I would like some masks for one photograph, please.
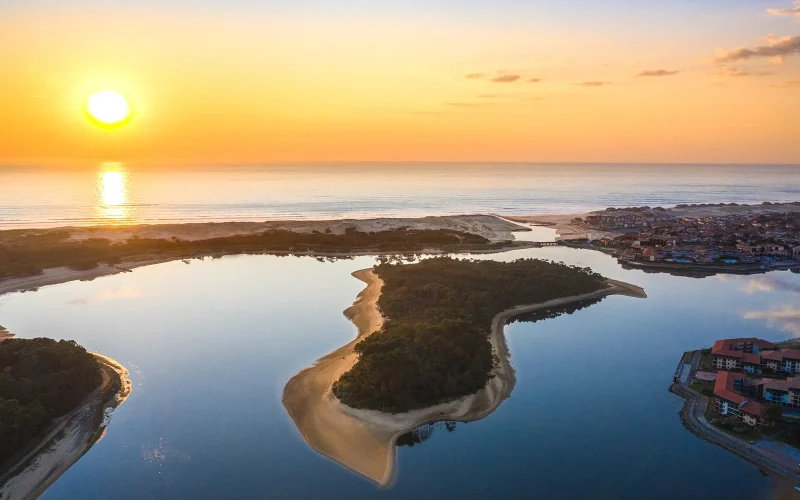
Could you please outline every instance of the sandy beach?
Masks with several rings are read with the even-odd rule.
[[[617,294],[646,298],[644,290],[634,285],[609,279],[609,287],[595,292],[552,300],[543,303],[519,306],[503,311],[492,319],[490,341],[499,363],[487,385],[477,393],[454,401],[397,415],[377,411],[353,409],[339,402],[331,392],[332,383],[355,364],[357,357],[352,348],[360,339],[379,330],[384,321],[377,308],[377,302],[383,282],[370,269],[354,272],[354,276],[368,284],[345,314],[358,328],[357,339],[324,357],[289,380],[283,392],[283,403],[301,434],[311,447],[342,465],[382,486],[390,485],[396,470],[396,441],[401,435],[427,423],[442,421],[454,421],[467,422],[481,419],[492,413],[512,392],[516,382],[515,373],[511,364],[503,330],[508,318],[524,313]]]
[[[176,238],[187,241],[199,240],[232,236],[258,234],[271,230],[282,230],[299,233],[326,232],[339,235],[343,234],[348,230],[356,230],[362,232],[378,232],[403,228],[419,230],[436,230],[443,229],[470,233],[482,236],[494,242],[514,239],[510,232],[526,229],[490,215],[473,214],[466,215],[388,218],[325,220],[279,220],[259,222],[225,222],[127,225],[111,225],[80,227],[61,227],[46,229],[22,229],[10,231],[0,231],[0,244],[6,236],[15,237],[26,234],[45,234],[57,232],[65,232],[69,234],[69,239],[75,241],[93,238],[107,239],[113,242],[121,242],[131,238],[168,239]]]

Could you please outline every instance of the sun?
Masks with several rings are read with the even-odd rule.
[[[119,92],[112,90],[101,90],[92,94],[88,99],[86,103],[86,114],[97,124],[110,127],[119,126],[124,124],[131,119],[131,107],[127,99]]]

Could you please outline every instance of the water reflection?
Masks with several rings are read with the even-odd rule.
[[[602,301],[605,297],[600,298],[576,302],[562,306],[542,309],[514,316],[508,319],[506,324],[541,321],[547,319],[553,319],[565,314],[570,315],[582,309],[589,307]]]
[[[449,432],[453,432],[456,427],[456,421],[442,421],[423,425],[414,429],[413,430],[398,437],[396,444],[398,446],[412,447],[416,445],[424,442],[431,438],[435,430],[443,427]]]
[[[131,221],[133,217],[133,210],[129,201],[130,175],[122,163],[108,162],[100,165],[96,178],[95,195],[95,214],[97,218],[115,222]]]

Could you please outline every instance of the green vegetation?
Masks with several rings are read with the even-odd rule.
[[[712,382],[695,379],[689,387],[689,388],[706,396],[713,397],[714,395],[714,383]]]
[[[589,269],[535,259],[522,259],[512,262],[483,261],[434,258],[415,264],[380,264],[374,270],[385,281],[378,305],[386,320],[382,329],[357,344],[358,362],[333,385],[334,394],[348,406],[394,412],[401,412],[432,405],[474,393],[486,385],[496,362],[489,339],[492,317],[513,306],[538,303],[558,298],[588,293],[607,287],[605,278]]]
[[[769,425],[773,425],[778,423],[782,421],[783,415],[784,410],[782,405],[776,404],[771,404],[766,407],[764,419],[765,423]]]
[[[739,418],[731,416],[723,416],[718,414],[711,409],[707,409],[705,416],[707,421],[722,431],[736,438],[752,444],[763,438],[758,430],[746,424]]]
[[[701,349],[701,356],[699,362],[699,368],[704,371],[713,371],[713,356],[711,352],[711,348]]]
[[[10,339],[0,342],[0,438],[0,464],[4,463],[55,419],[68,413],[76,407],[90,394],[100,386],[102,380],[101,369],[95,357],[73,341],[58,341],[44,338],[28,339]]]
[[[66,266],[78,270],[91,269],[102,263],[117,264],[127,259],[145,256],[172,256],[181,258],[219,253],[298,252],[346,253],[356,251],[395,252],[418,252],[426,250],[457,251],[488,249],[506,246],[509,242],[492,243],[480,235],[450,230],[424,230],[402,229],[365,233],[352,228],[341,234],[313,232],[299,233],[283,230],[273,230],[251,235],[238,235],[200,240],[130,238],[118,243],[98,238],[74,241],[69,239],[69,231],[44,231],[37,235],[17,230],[0,231],[0,279],[37,275],[45,268]]]

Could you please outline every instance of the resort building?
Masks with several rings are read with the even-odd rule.
[[[754,374],[760,374],[764,372],[775,372],[779,371],[792,374],[800,372],[800,349],[780,349],[776,344],[757,338],[737,338],[716,341],[711,351],[713,358],[713,368],[717,370],[738,371],[743,371]]]
[[[765,406],[758,401],[759,394],[764,388],[756,381],[751,381],[744,374],[722,371],[717,374],[714,391],[714,410],[721,415],[731,416],[739,418],[749,425],[754,426],[762,424],[765,413]]]

